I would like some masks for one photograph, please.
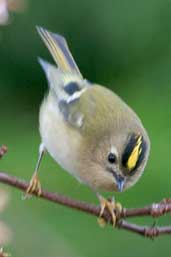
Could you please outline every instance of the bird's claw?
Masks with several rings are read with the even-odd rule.
[[[106,208],[108,212],[109,212],[111,216],[113,228],[114,227],[116,226],[116,223],[120,216],[122,209],[122,205],[120,203],[116,203],[112,198],[112,200],[108,200],[104,198],[101,195],[100,197],[100,212],[98,220],[99,225],[103,227],[105,226],[106,222],[103,217],[103,215]]]
[[[31,179],[28,187],[26,191],[26,197],[30,195],[31,194],[36,193],[39,197],[42,193],[41,185],[39,179],[37,175],[33,175],[32,179]]]

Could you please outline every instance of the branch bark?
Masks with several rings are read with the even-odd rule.
[[[120,229],[124,229],[141,235],[146,237],[153,238],[162,235],[167,234],[171,234],[171,226],[158,227],[154,225],[150,227],[145,226],[141,226],[131,223],[129,223],[124,219],[127,218],[145,216],[159,217],[167,213],[171,213],[171,199],[165,199],[160,202],[149,205],[142,208],[123,208],[123,209],[117,221],[116,227]],[[42,190],[42,194],[41,194],[40,198],[52,202],[63,205],[67,207],[75,209],[97,217],[99,217],[100,207],[95,205],[80,201],[61,195],[57,193],[47,192],[49,191]],[[4,172],[0,171],[0,182],[16,188],[20,190],[25,192],[28,187],[29,183],[25,182],[25,181],[15,177],[11,176]],[[103,217],[106,222],[112,224],[111,218],[108,212],[105,210]],[[35,193],[33,194],[37,197],[40,197]]]
[[[7,146],[3,145],[0,147],[0,159],[4,156],[7,151]]]

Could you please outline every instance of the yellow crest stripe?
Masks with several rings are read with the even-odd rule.
[[[141,146],[142,142],[142,136],[138,136],[137,141],[137,143],[134,148],[127,162],[127,166],[129,170],[131,170],[135,167],[138,160],[140,154],[142,150]]]

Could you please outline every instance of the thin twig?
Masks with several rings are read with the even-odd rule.
[[[0,147],[0,160],[2,158],[7,151],[7,146],[3,145]]]
[[[142,216],[149,216],[156,217],[161,216],[167,213],[171,213],[171,202],[168,198],[159,203],[155,203],[151,205],[140,208],[129,208],[131,209],[124,208],[121,213],[120,217],[117,222],[116,226],[121,229],[129,230],[130,231],[144,236],[152,238],[165,234],[171,234],[171,226],[159,227],[154,226],[150,227],[142,226],[126,222],[123,218],[137,217]],[[100,212],[99,206],[80,201],[61,195],[57,193],[47,192],[49,191],[42,190],[42,194],[41,194],[40,198],[46,200],[56,203],[78,210],[98,217]],[[11,186],[21,190],[25,192],[28,187],[28,183],[18,178],[9,175],[3,172],[0,172],[0,182]],[[103,217],[105,221],[112,224],[111,219],[109,213],[105,210]],[[36,193],[34,195],[38,197]]]

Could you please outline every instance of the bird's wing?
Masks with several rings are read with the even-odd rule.
[[[82,96],[87,89],[91,88],[93,84],[86,80],[80,79],[76,74],[64,72],[64,73],[59,69],[53,65],[46,61],[40,58],[38,59],[45,73],[51,92],[53,92],[56,98],[57,103],[60,111],[64,118],[66,122],[70,123],[73,126],[78,128],[82,127],[83,123],[84,114],[83,111],[80,111],[80,103],[82,103]]]
[[[93,84],[83,78],[69,50],[66,40],[61,36],[48,31],[40,27],[37,27],[38,32],[51,53],[58,67],[58,68],[44,60],[39,57],[39,61],[46,75],[50,89],[56,95],[57,102],[59,109],[65,120],[67,122],[74,127],[78,128],[82,127],[85,116],[84,112],[91,107],[91,103],[87,102],[87,107],[82,108],[84,102],[82,96]]]

